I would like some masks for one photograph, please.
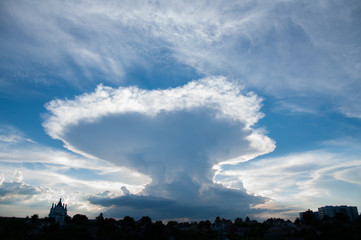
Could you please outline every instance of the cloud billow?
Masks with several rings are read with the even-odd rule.
[[[155,197],[151,195],[126,195],[113,198],[107,197],[92,196],[88,199],[92,204],[96,204],[111,208],[105,213],[108,215],[121,217],[126,215],[130,215],[136,218],[140,218],[141,216],[148,215],[156,219],[183,219],[187,218],[196,219],[212,219],[216,216],[225,216],[231,218],[242,216],[248,214],[252,214],[249,205],[253,205],[260,204],[267,200],[266,198],[253,196],[248,194],[243,190],[226,188],[222,185],[218,184],[214,184],[207,189],[197,194],[196,198],[192,197],[188,197],[188,201],[183,201],[177,198],[172,199],[161,197]],[[178,191],[178,194],[185,194],[173,184],[170,184],[169,187],[172,187],[173,191]],[[257,210],[253,210],[255,213]],[[187,196],[186,194],[183,198]]]
[[[146,91],[134,87],[114,89],[101,86],[93,93],[83,95],[71,100],[58,100],[50,102],[46,107],[51,113],[44,123],[45,128],[52,137],[62,140],[68,149],[111,162],[148,175],[152,179],[139,196],[122,189],[125,195],[116,197],[93,196],[88,199],[92,203],[110,207],[109,213],[116,214],[117,210],[126,208],[129,215],[138,211],[139,206],[143,206],[144,213],[162,218],[199,217],[213,217],[217,215],[237,216],[248,211],[250,206],[264,202],[264,198],[247,194],[245,189],[230,189],[213,181],[216,166],[226,163],[235,163],[247,161],[257,156],[273,151],[275,146],[273,141],[251,126],[263,115],[259,111],[262,100],[252,93],[244,94],[239,86],[220,77],[214,77],[200,80],[175,89]]]
[[[0,178],[0,205],[7,204],[20,201],[25,199],[29,199],[33,197],[42,193],[42,189],[36,188],[30,185],[23,182],[23,179],[22,172],[18,171],[16,171],[14,175],[15,179],[11,180],[3,178]]]
[[[1,186],[0,184],[0,197],[4,197],[11,194],[18,195],[31,195],[38,194],[40,191],[29,185],[27,185],[22,182],[3,182]]]

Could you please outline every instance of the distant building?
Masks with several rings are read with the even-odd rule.
[[[61,197],[57,205],[53,203],[51,209],[50,208],[49,218],[54,218],[56,223],[59,223],[60,225],[64,224],[65,217],[67,216],[67,204],[62,204],[61,199]]]
[[[339,213],[345,214],[349,219],[352,222],[358,219],[359,215],[358,210],[356,206],[350,206],[343,205],[339,206],[326,206],[318,208],[318,212],[314,212],[310,210],[309,210],[305,212],[300,212],[299,214],[301,222],[302,221],[305,214],[308,213],[312,213],[316,218],[320,220],[324,219],[324,217],[328,217],[333,218]]]
[[[339,206],[326,206],[318,208],[320,214],[320,218],[322,219],[326,216],[332,218],[336,216],[336,214],[341,213],[346,215],[349,219],[352,222],[358,219],[359,217],[359,215],[358,210],[356,206],[350,206],[343,205]]]

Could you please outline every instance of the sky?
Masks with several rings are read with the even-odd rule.
[[[356,0],[341,1],[337,0],[294,1],[288,0],[259,1],[255,0],[223,1],[146,1],[44,1],[0,1],[0,215],[22,217],[38,214],[41,218],[47,216],[52,203],[61,200],[68,204],[68,215],[81,213],[93,218],[103,212],[104,216],[116,218],[149,216],[153,219],[196,220],[213,219],[217,216],[233,219],[237,217],[259,219],[274,217],[295,219],[299,212],[327,205],[349,205],[361,208],[361,15],[361,2]]]

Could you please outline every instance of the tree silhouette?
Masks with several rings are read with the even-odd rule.
[[[236,218],[234,222],[235,225],[238,226],[242,226],[243,221],[242,218]]]
[[[124,220],[121,220],[121,225],[126,226],[134,226],[135,222],[135,221],[132,217],[126,216],[122,219]]]
[[[142,225],[147,225],[152,223],[152,221],[150,217],[148,216],[143,216],[140,220],[140,221]]]
[[[85,215],[79,214],[75,214],[77,215],[74,215],[72,219],[72,223],[74,223],[76,225],[87,225],[88,223],[88,217]]]
[[[320,221],[318,220],[313,211],[309,210],[305,212],[304,211],[303,216],[302,223],[305,225],[311,225],[315,226],[315,225],[319,224]]]
[[[37,214],[35,214],[31,216],[31,222],[35,223],[39,221],[39,215]]]

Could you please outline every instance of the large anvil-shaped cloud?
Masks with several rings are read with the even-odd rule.
[[[275,147],[274,142],[258,130],[252,129],[252,125],[256,123],[263,115],[260,110],[262,100],[253,93],[242,94],[243,90],[238,85],[220,77],[212,77],[189,83],[182,87],[164,90],[143,90],[133,87],[115,89],[108,87],[98,86],[94,93],[81,95],[73,100],[54,100],[45,106],[51,113],[44,123],[45,130],[54,138],[62,140],[67,148],[80,153],[109,161],[149,175],[153,181],[144,189],[142,197],[134,197],[134,201],[126,201],[118,199],[109,199],[89,198],[92,202],[107,206],[110,202],[114,205],[134,204],[133,209],[145,202],[150,206],[149,202],[159,205],[159,198],[171,201],[170,207],[175,214],[167,217],[185,217],[186,211],[176,211],[175,208],[202,206],[212,206],[212,214],[234,213],[234,208],[245,209],[251,204],[261,203],[264,199],[247,194],[244,190],[225,189],[222,185],[214,183],[214,166],[227,163],[238,163],[272,151]],[[223,193],[227,195],[231,202],[223,204],[215,211],[213,201],[221,201]]]

